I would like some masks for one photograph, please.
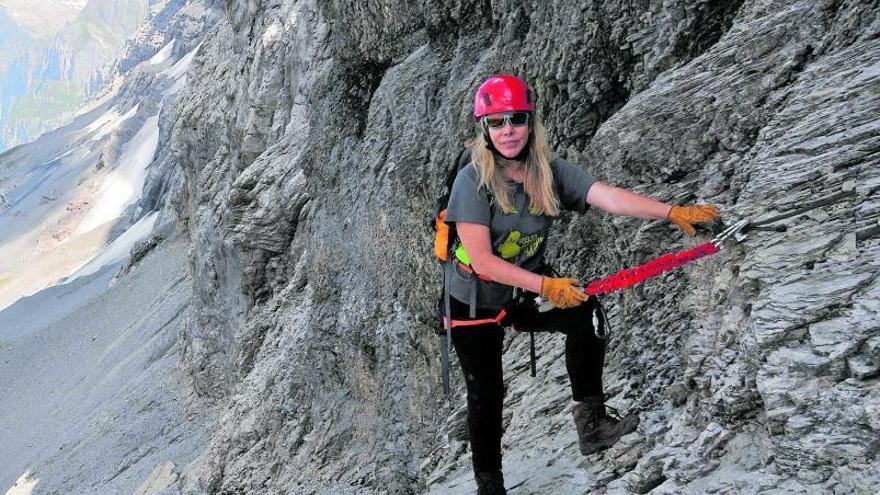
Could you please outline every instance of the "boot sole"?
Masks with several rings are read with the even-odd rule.
[[[590,446],[586,448],[580,447],[581,454],[585,456],[588,455],[605,450],[609,448],[618,442],[616,441],[612,443],[595,443]]]

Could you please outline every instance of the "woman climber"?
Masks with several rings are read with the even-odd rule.
[[[479,129],[471,151],[471,162],[457,174],[450,194],[445,221],[456,226],[457,238],[446,266],[447,315],[451,315],[451,337],[463,371],[467,390],[467,417],[474,472],[480,495],[505,494],[501,457],[503,385],[502,354],[503,328],[511,325],[522,331],[556,331],[566,334],[565,359],[574,403],[572,410],[581,452],[586,455],[608,447],[637,427],[637,415],[617,419],[606,413],[602,383],[605,343],[594,335],[591,318],[595,304],[573,278],[552,277],[544,262],[548,229],[563,208],[583,213],[592,205],[610,213],[646,219],[669,219],[690,235],[696,234],[692,223],[713,221],[719,213],[713,205],[678,206],[666,204],[596,180],[588,172],[551,154],[540,119],[536,115],[535,95],[523,80],[513,75],[498,75],[488,78],[477,90],[474,102],[474,117]],[[532,301],[536,294],[553,303],[555,309],[540,313]]]

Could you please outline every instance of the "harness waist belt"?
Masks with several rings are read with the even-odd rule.
[[[494,318],[490,318],[470,320],[460,320],[452,319],[448,328],[452,328],[466,326],[474,326],[493,323],[496,324],[500,324],[501,320],[506,316],[506,310],[501,310]],[[444,325],[448,325],[448,317],[444,316]]]

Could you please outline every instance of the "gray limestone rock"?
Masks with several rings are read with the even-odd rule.
[[[203,44],[190,73],[196,83],[180,94],[171,142],[185,180],[175,204],[192,240],[191,258],[195,287],[192,317],[184,333],[184,362],[201,394],[225,404],[227,411],[202,457],[182,471],[180,487],[184,493],[467,493],[472,489],[463,431],[463,385],[454,368],[454,394],[445,402],[440,391],[436,310],[440,271],[428,248],[431,234],[422,224],[452,159],[473,131],[469,123],[470,97],[483,77],[502,70],[521,74],[534,84],[553,148],[603,180],[673,202],[709,201],[721,205],[726,223],[744,217],[769,218],[832,195],[833,201],[782,221],[786,233],[756,231],[720,254],[605,299],[615,326],[606,364],[606,392],[621,409],[642,411],[640,431],[605,453],[580,462],[565,405],[568,395],[559,336],[538,337],[538,377],[528,377],[528,340],[512,334],[506,344],[505,456],[508,481],[515,493],[865,493],[879,487],[876,380],[880,243],[872,229],[880,216],[878,151],[880,88],[877,6],[870,2],[555,2],[539,4],[456,1],[423,6],[397,2],[352,3],[339,0],[230,0],[223,3],[225,18]],[[591,279],[692,244],[667,225],[591,212],[581,218],[565,217],[551,238],[550,259],[562,271]]]
[[[606,360],[605,387],[610,406],[641,416],[639,429],[605,452],[581,458],[570,412],[562,335],[537,336],[538,376],[529,376],[527,336],[511,332],[505,339],[504,470],[512,493],[875,493],[880,487],[880,382],[876,377],[880,360],[880,116],[880,6],[868,0],[621,2],[411,2],[327,0],[158,1],[153,23],[140,29],[113,70],[122,76],[118,99],[139,111],[104,152],[115,159],[119,143],[148,119],[157,118],[161,138],[139,202],[127,213],[132,222],[158,210],[163,231],[181,228],[188,239],[192,298],[179,338],[182,367],[201,401],[219,410],[201,454],[187,465],[156,465],[141,490],[191,494],[361,494],[472,493],[474,488],[466,439],[464,386],[453,355],[453,393],[442,397],[436,312],[441,270],[430,249],[432,231],[423,225],[455,156],[474,132],[470,117],[473,91],[485,76],[501,71],[521,74],[534,85],[552,148],[604,181],[675,203],[710,202],[720,205],[724,221],[784,217],[785,232],[754,230],[717,254],[604,298],[613,326]],[[550,237],[549,260],[560,272],[590,280],[711,238],[711,227],[689,240],[666,222],[616,217],[592,210],[583,216],[564,215]],[[183,87],[170,66],[143,67],[142,60],[174,39],[173,61],[188,59]]]

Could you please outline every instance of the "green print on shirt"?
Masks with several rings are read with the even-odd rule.
[[[521,232],[515,230],[510,232],[505,240],[499,247],[499,252],[502,258],[507,260],[515,258],[521,254],[523,254],[525,258],[529,258],[535,255],[544,239],[544,236],[540,234],[533,234],[522,238]]]
[[[512,215],[519,214],[519,210],[516,206],[512,206],[502,212],[505,214]],[[529,214],[534,215],[538,215],[542,213],[535,205],[529,205]]]
[[[521,238],[521,233],[515,230],[510,232],[505,240],[499,248],[499,252],[502,258],[506,260],[514,258],[520,253],[521,249],[517,242]]]
[[[526,258],[530,258],[536,254],[545,238],[542,234],[533,234],[528,236],[519,238],[518,244]]]

